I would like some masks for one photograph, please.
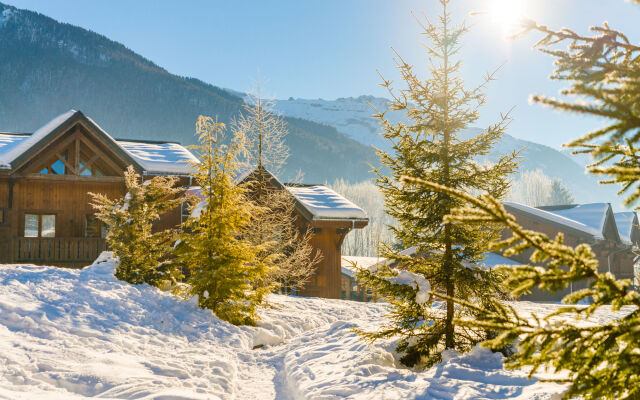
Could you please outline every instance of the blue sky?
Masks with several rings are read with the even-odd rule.
[[[195,77],[218,86],[248,91],[259,73],[269,96],[280,98],[294,97],[331,99],[366,94],[384,96],[376,70],[393,79],[397,78],[390,47],[394,47],[409,62],[426,73],[427,58],[422,48],[419,28],[409,11],[435,16],[439,13],[437,0],[320,0],[226,1],[204,0],[165,1],[157,0],[0,0],[14,6],[40,12],[57,20],[86,28],[119,42],[175,74]],[[464,63],[463,74],[469,85],[477,83],[484,72],[506,63],[488,90],[489,101],[477,126],[483,126],[496,120],[499,114],[515,106],[513,122],[509,130],[511,135],[556,147],[602,123],[597,120],[557,113],[527,102],[531,93],[556,95],[561,86],[548,80],[552,67],[552,59],[532,49],[531,44],[539,37],[534,34],[516,41],[505,40],[502,26],[488,16],[469,18],[474,25],[472,32],[465,38],[463,53]],[[621,0],[522,0],[525,14],[550,27],[566,26],[584,33],[589,26],[606,21],[628,34],[633,41],[640,42],[640,7]],[[472,11],[490,9],[493,0],[453,0],[452,5],[454,18],[459,20]]]

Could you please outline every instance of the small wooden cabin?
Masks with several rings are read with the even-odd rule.
[[[186,160],[196,160],[192,154],[178,143],[123,140],[116,140],[80,111],[71,110],[55,118],[32,134],[0,133],[0,263],[27,263],[79,267],[92,262],[105,247],[105,227],[95,218],[88,192],[102,193],[113,198],[125,195],[124,172],[129,165],[133,165],[136,171],[144,177],[163,175],[179,176],[182,185],[188,185],[192,168]],[[158,225],[159,228],[174,226],[181,221],[180,209],[164,214]]]
[[[342,261],[341,246],[346,236],[351,230],[364,228],[368,223],[368,217],[364,211],[356,205],[326,186],[317,184],[302,184],[282,183],[272,174],[264,168],[259,168],[248,172],[237,179],[239,184],[259,178],[264,182],[268,182],[273,187],[288,191],[294,199],[298,226],[305,230],[312,230],[311,244],[315,250],[321,253],[322,259],[316,267],[315,275],[305,288],[296,293],[302,296],[331,298],[340,299],[342,291]]]

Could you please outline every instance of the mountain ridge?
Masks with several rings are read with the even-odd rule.
[[[245,104],[242,99],[218,87],[195,78],[182,77],[172,74],[122,45],[94,32],[68,24],[60,23],[42,14],[20,9],[0,3],[0,131],[32,132],[54,117],[70,109],[79,109],[93,119],[115,138],[173,140],[187,145],[195,143],[194,128],[198,115],[217,116],[221,122],[229,123]],[[377,160],[374,150],[353,140],[330,126],[294,117],[285,117],[289,132],[287,142],[291,149],[291,156],[281,178],[292,179],[301,169],[307,181],[322,182],[344,177],[352,182],[371,178],[369,163],[376,164]]]

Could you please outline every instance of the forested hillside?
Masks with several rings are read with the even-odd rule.
[[[112,135],[119,138],[171,140],[189,144],[195,143],[193,133],[196,119],[199,114],[218,116],[222,122],[228,122],[242,108],[242,99],[219,88],[195,79],[176,76],[123,46],[103,36],[72,25],[60,23],[41,14],[17,9],[0,3],[0,131],[31,132],[55,116],[72,108],[81,110],[93,119]],[[284,179],[291,178],[301,169],[305,180],[322,182],[342,177],[353,182],[369,178],[369,162],[377,162],[373,150],[347,137],[330,126],[296,118],[286,118],[290,134],[287,141],[291,149],[291,156],[283,175]],[[233,62],[225,59],[220,62]]]

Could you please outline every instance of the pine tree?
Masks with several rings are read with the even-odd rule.
[[[153,232],[153,222],[158,220],[161,214],[180,206],[182,189],[175,187],[176,177],[155,177],[142,183],[140,175],[136,174],[131,165],[125,173],[126,194],[122,199],[112,200],[101,194],[90,193],[97,218],[108,226],[106,238],[109,246],[119,260],[115,275],[119,279],[134,284],[146,283],[157,286],[163,283],[175,284],[181,275],[169,258],[177,233],[175,229]]]
[[[255,246],[242,238],[250,224],[251,216],[256,208],[247,200],[245,189],[235,184],[234,179],[236,175],[241,144],[235,137],[225,143],[225,126],[209,117],[199,116],[196,126],[199,144],[194,147],[199,154],[200,162],[193,165],[198,169],[194,177],[202,192],[203,199],[192,207],[191,217],[184,223],[185,233],[177,251],[179,263],[188,267],[189,275],[183,294],[188,297],[198,295],[199,306],[211,309],[218,317],[234,324],[254,324],[257,319],[256,308],[263,300],[264,295],[272,288],[261,284],[269,268],[269,259],[259,259],[255,256],[264,249],[259,245]]]
[[[263,249],[256,255],[260,259],[270,259],[272,264],[263,283],[287,292],[302,288],[314,274],[316,266],[322,258],[320,252],[315,252],[311,244],[312,232],[298,226],[294,198],[286,189],[273,184],[267,170],[276,175],[286,163],[289,153],[285,140],[288,133],[285,121],[274,113],[272,102],[262,98],[259,84],[256,94],[250,97],[241,114],[232,124],[233,133],[243,145],[244,164],[243,168],[254,170],[253,179],[246,182],[245,189],[252,194],[248,198],[255,206],[255,211],[251,217],[250,228],[246,230],[244,238],[254,245],[259,246]]]
[[[567,305],[547,315],[524,318],[513,309],[496,302],[492,311],[462,299],[456,301],[485,315],[482,320],[459,319],[458,325],[495,330],[501,333],[485,345],[496,349],[517,341],[517,352],[507,359],[506,366],[512,368],[529,367],[531,376],[541,369],[568,374],[567,379],[558,380],[569,384],[563,398],[602,399],[640,399],[640,295],[629,280],[618,280],[610,273],[599,273],[597,261],[588,244],[581,244],[573,248],[564,244],[562,233],[552,239],[543,234],[523,229],[495,198],[487,195],[475,198],[441,185],[434,181],[428,182],[405,178],[409,181],[466,201],[471,207],[454,209],[446,219],[448,223],[471,224],[504,223],[513,233],[512,238],[491,244],[491,248],[508,256],[532,250],[531,264],[545,263],[545,268],[529,265],[500,268],[508,274],[507,284],[513,288],[512,295],[518,296],[536,287],[543,290],[555,291],[564,289],[573,282],[588,280],[589,287],[567,295],[563,300]],[[587,134],[569,144],[591,154],[597,162],[589,167],[589,172],[611,176],[605,183],[618,183],[624,186],[620,194],[627,192],[626,204],[634,204],[640,196],[640,161],[637,155],[640,125],[640,46],[632,45],[624,34],[610,28],[606,23],[601,27],[593,27],[594,36],[582,36],[566,28],[555,31],[527,19],[524,31],[536,30],[545,34],[538,44],[544,52],[556,57],[557,68],[553,78],[568,82],[571,86],[562,93],[580,97],[575,102],[535,96],[533,100],[561,111],[604,117],[610,122],[604,127]],[[599,325],[585,324],[583,320],[600,309],[607,313],[619,311],[625,306],[624,316]],[[558,50],[552,47],[563,42],[568,42],[567,50]],[[591,303],[587,307],[575,305],[587,298]]]
[[[546,202],[546,205],[566,205],[575,203],[575,198],[569,189],[564,185],[560,179],[555,178],[551,182],[551,184],[549,196]]]
[[[397,221],[397,226],[390,227],[397,241],[405,247],[416,247],[416,257],[406,256],[388,246],[382,247],[381,254],[392,261],[393,265],[372,271],[362,270],[358,278],[389,301],[392,307],[390,323],[377,332],[360,332],[368,340],[389,337],[400,337],[396,349],[402,356],[401,361],[407,365],[430,365],[441,360],[440,353],[447,348],[466,352],[488,334],[481,330],[456,327],[455,317],[475,316],[475,310],[468,307],[456,307],[451,299],[455,296],[488,306],[492,298],[504,298],[506,294],[500,284],[501,277],[493,271],[468,266],[482,262],[489,240],[496,237],[498,230],[490,225],[481,228],[447,224],[443,218],[454,208],[464,204],[455,197],[414,184],[399,182],[404,175],[437,182],[447,187],[485,192],[499,198],[508,192],[510,182],[507,177],[517,167],[516,154],[505,155],[496,164],[480,166],[475,160],[488,153],[501,136],[509,121],[509,115],[503,115],[499,122],[474,137],[464,139],[461,133],[478,119],[478,108],[486,101],[482,91],[493,76],[488,74],[482,85],[471,90],[465,89],[459,73],[461,62],[454,59],[459,51],[461,36],[468,31],[465,25],[452,27],[447,7],[449,0],[441,0],[443,12],[437,25],[428,20],[421,26],[432,45],[426,51],[433,60],[429,78],[421,81],[412,67],[398,55],[398,69],[407,88],[396,93],[389,80],[382,80],[393,99],[390,105],[391,110],[405,113],[410,124],[391,123],[382,112],[378,114],[385,138],[390,141],[393,152],[379,151],[382,163],[390,168],[391,176],[386,176],[379,172],[377,182],[384,195],[387,213]],[[446,302],[427,294],[430,288],[434,294],[448,296]]]

